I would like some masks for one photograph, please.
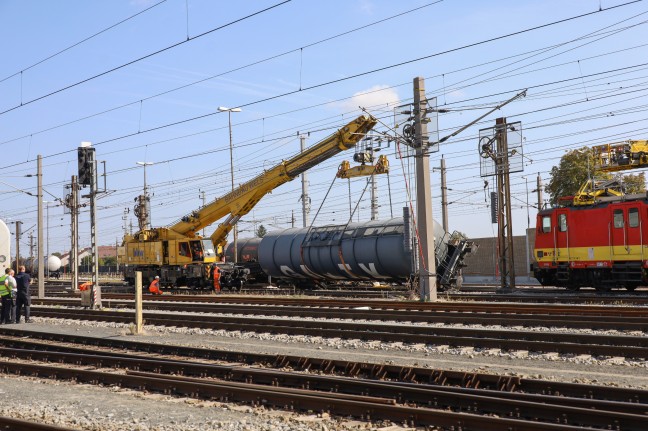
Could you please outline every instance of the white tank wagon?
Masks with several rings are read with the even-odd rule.
[[[10,249],[11,237],[9,229],[4,221],[0,220],[0,274],[5,274],[5,269],[9,267],[11,260]]]
[[[264,273],[274,278],[295,280],[297,284],[309,281],[372,281],[405,283],[413,278],[414,247],[409,234],[410,229],[404,218],[395,218],[387,220],[326,226],[314,228],[296,228],[270,232],[263,237],[258,245],[258,261]],[[437,277],[440,288],[452,288],[456,286],[458,273],[463,265],[463,259],[466,253],[471,251],[472,243],[463,239],[453,240],[436,221],[434,227],[437,262]]]

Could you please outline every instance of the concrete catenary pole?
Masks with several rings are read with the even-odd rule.
[[[20,254],[19,241],[21,234],[20,225],[23,222],[19,221],[15,221],[15,230],[16,252],[16,273],[18,272],[18,268],[20,265]]]
[[[378,195],[376,175],[372,173],[370,178],[371,184],[371,194],[370,198],[371,208],[371,221],[378,220],[379,216],[378,211]],[[374,158],[374,149],[372,145],[369,149],[370,151],[370,158],[373,164]]]
[[[303,227],[308,227],[310,224],[309,218],[310,208],[310,198],[308,194],[308,180],[307,173],[305,172],[301,174],[302,188],[302,196],[301,194],[302,205]],[[305,146],[306,136],[300,134],[300,145],[302,154],[306,148]]]
[[[78,259],[78,184],[76,175],[73,175],[71,179],[70,207],[71,219],[71,241],[70,264],[71,281],[72,285],[72,291],[77,292],[79,284],[78,273],[79,264]]]
[[[37,238],[38,236],[37,247],[38,273],[38,298],[44,298],[45,294],[44,280],[43,245],[43,201],[42,172],[42,157],[39,153],[37,157],[37,194],[38,198],[37,211],[37,216],[38,220],[37,225]]]
[[[30,242],[29,245],[30,255],[29,257],[30,261],[30,265],[33,269],[34,265],[34,237],[33,232],[30,232],[29,238]]]
[[[537,178],[537,205],[538,211],[541,211],[543,207],[543,184],[542,179],[540,175],[540,173],[538,173]]]
[[[201,191],[203,190],[199,191],[199,197],[201,198],[202,202],[202,207],[205,207],[206,203],[206,196],[205,191]],[[202,235],[204,238],[205,234],[205,228],[203,228],[202,231]]]
[[[441,178],[441,194],[442,216],[442,227],[447,234],[449,232],[448,221],[448,205],[447,192],[446,171],[446,167],[445,160],[442,155],[440,168]]]
[[[414,81],[414,112],[417,188],[417,223],[420,248],[421,252],[419,258],[419,275],[420,301],[437,301],[435,252],[434,244],[430,172],[428,146],[428,136],[427,123],[424,118],[427,110],[427,99],[425,93],[424,77],[416,77]]]
[[[90,169],[92,169],[92,173],[90,185],[90,210],[92,261],[92,286],[93,290],[92,303],[92,308],[102,308],[101,289],[99,283],[99,270],[98,272],[99,262],[97,236],[96,200],[98,192],[97,182],[98,184],[97,165],[93,150],[93,152],[89,152],[91,159]]]

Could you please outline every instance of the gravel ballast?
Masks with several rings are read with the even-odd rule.
[[[648,389],[648,375],[645,362],[614,361],[603,358],[567,357],[519,352],[482,351],[474,349],[451,349],[446,346],[428,346],[421,344],[384,343],[314,337],[217,331],[191,328],[171,328],[146,326],[144,335],[129,335],[128,325],[109,323],[34,318],[34,323],[8,326],[28,330],[127,340],[245,352],[303,356],[365,362],[381,363],[516,376],[566,382],[587,383]],[[297,414],[233,404],[227,404],[143,393],[117,388],[107,388],[23,377],[3,376],[0,382],[0,415],[72,427],[81,430],[234,430],[238,431],[293,430],[403,430],[398,424],[371,424],[346,419]]]

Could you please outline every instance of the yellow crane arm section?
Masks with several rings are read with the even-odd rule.
[[[363,165],[351,167],[349,162],[345,160],[339,165],[336,177],[343,179],[348,179],[356,177],[376,175],[379,174],[385,174],[389,173],[389,162],[386,156],[381,155],[375,165]]]
[[[261,198],[279,186],[291,180],[303,172],[341,152],[354,147],[378,122],[371,116],[362,115],[352,121],[331,135],[304,151],[266,171],[223,196],[186,216],[173,225],[165,229],[166,237],[193,237],[197,231],[212,224],[223,217],[228,216],[218,227],[211,237],[212,242],[216,246],[225,244],[227,235],[240,218],[249,212],[258,203]]]
[[[599,145],[592,148],[595,162],[595,167],[599,170],[605,172],[610,172],[648,167],[648,141],[644,140],[630,140],[620,143]]]

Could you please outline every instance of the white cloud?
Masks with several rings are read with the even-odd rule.
[[[390,109],[400,104],[400,99],[396,90],[386,85],[377,85],[368,89],[356,93],[348,100],[334,104],[344,111],[349,111],[358,110],[360,106],[367,109],[370,111],[373,109]]]
[[[374,6],[373,2],[369,0],[360,0],[359,5],[361,13],[362,12],[368,15],[369,15],[373,14]]]
[[[140,7],[148,7],[154,4],[155,2],[155,0],[131,0],[130,2],[131,6]]]

